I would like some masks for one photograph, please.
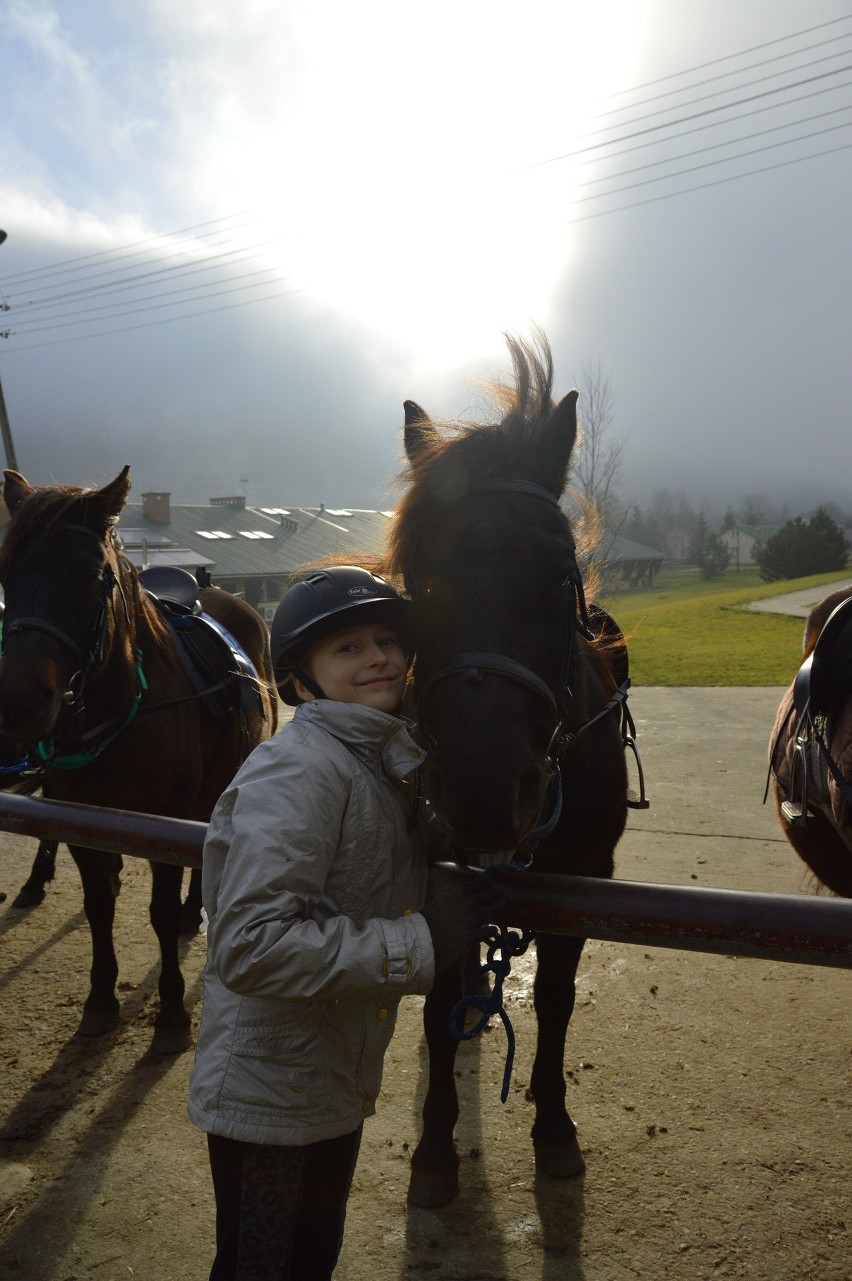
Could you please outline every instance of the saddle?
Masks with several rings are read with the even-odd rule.
[[[815,808],[823,811],[828,819],[839,829],[836,794],[841,798],[845,820],[852,809],[852,783],[846,779],[835,758],[835,743],[841,734],[846,737],[849,729],[841,723],[845,708],[852,698],[852,596],[835,608],[826,622],[811,653],[802,663],[795,677],[787,722],[794,717],[796,722],[794,743],[789,756],[789,778],[784,778],[783,762],[777,759],[783,723],[779,728],[770,755],[770,769],[787,795],[780,807],[782,816],[791,826],[805,827]],[[841,833],[848,844],[852,839]]]
[[[198,597],[198,582],[190,572],[176,567],[158,566],[144,569],[139,574],[139,581],[172,631],[180,654],[201,698],[215,715],[222,716],[237,711],[246,716],[260,705],[258,674],[252,662],[236,640],[220,623],[204,612]]]

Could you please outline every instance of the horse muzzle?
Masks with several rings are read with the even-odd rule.
[[[66,682],[59,678],[52,664],[16,666],[13,671],[5,660],[0,666],[0,735],[20,743],[31,743],[50,735],[65,704]]]
[[[481,773],[467,770],[460,776],[451,771],[444,775],[439,764],[427,769],[427,792],[449,840],[458,851],[473,864],[484,867],[505,863],[529,840],[539,819],[550,775],[543,765],[530,766],[517,774],[501,772],[485,767]]]

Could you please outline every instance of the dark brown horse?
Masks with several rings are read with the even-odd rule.
[[[852,897],[852,586],[831,594],[812,610],[805,627],[802,666],[779,706],[770,743],[770,776],[781,827],[793,847],[821,885],[841,896]]]
[[[18,744],[30,768],[30,791],[40,785],[45,797],[203,821],[249,749],[275,731],[277,716],[268,653],[268,633],[262,618],[242,600],[211,587],[199,594],[204,613],[229,634],[236,644],[224,655],[221,678],[202,694],[202,661],[186,659],[167,616],[140,585],[138,573],[116,543],[114,529],[131,487],[128,467],[101,489],[54,486],[34,488],[17,472],[6,471],[4,495],[11,519],[0,554],[0,577],[6,594],[0,669],[0,735]],[[113,927],[120,857],[72,844],[71,851],[80,872],[93,949],[91,983],[79,1032],[98,1036],[118,1024]],[[172,1053],[189,1045],[190,1029],[178,956],[182,868],[153,862],[150,918],[160,944],[161,968],[154,1049]],[[236,675],[241,656],[247,656],[259,679]],[[212,646],[227,646],[228,638],[217,637]]]
[[[414,690],[421,727],[430,746],[426,789],[459,859],[484,867],[527,855],[537,829],[552,828],[533,851],[534,871],[611,877],[614,850],[627,820],[627,776],[622,728],[627,656],[622,637],[604,611],[586,608],[571,526],[560,505],[577,432],[575,391],[555,405],[551,399],[552,358],[541,334],[536,345],[509,338],[516,384],[495,389],[503,416],[495,425],[435,425],[415,402],[406,402],[407,487],[392,526],[390,568],[402,576],[415,603],[418,640]],[[537,1168],[558,1178],[576,1175],[585,1167],[565,1102],[564,1049],[575,997],[574,981],[584,939],[538,935],[534,997],[539,1036],[530,1086],[536,1103],[532,1134]],[[460,975],[451,969],[438,977],[424,1009],[430,1068],[422,1137],[413,1158],[409,1201],[434,1207],[452,1199],[459,1190],[453,1131],[459,1113],[453,1066],[457,1043],[448,1028],[450,1014],[460,994]]]

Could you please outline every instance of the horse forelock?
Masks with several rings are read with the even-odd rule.
[[[420,442],[416,455],[410,460],[402,476],[407,488],[397,507],[389,538],[388,572],[399,574],[416,572],[423,548],[443,518],[460,509],[472,490],[490,481],[511,479],[538,482],[538,461],[531,447],[540,428],[555,408],[552,397],[553,363],[547,340],[537,330],[537,343],[507,336],[515,377],[513,385],[498,380],[485,385],[490,401],[502,416],[498,422],[474,422],[454,419],[431,424],[435,428]]]
[[[65,522],[66,518],[86,491],[78,487],[66,486],[52,486],[34,489],[24,500],[12,516],[0,552],[0,576],[11,560],[38,539],[50,534],[57,525]]]

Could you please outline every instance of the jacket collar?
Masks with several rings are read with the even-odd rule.
[[[388,776],[402,779],[426,760],[426,753],[415,742],[410,733],[411,723],[399,717],[361,705],[323,699],[298,705],[294,719],[315,725],[327,732],[344,744],[354,755],[370,766],[380,762]]]

